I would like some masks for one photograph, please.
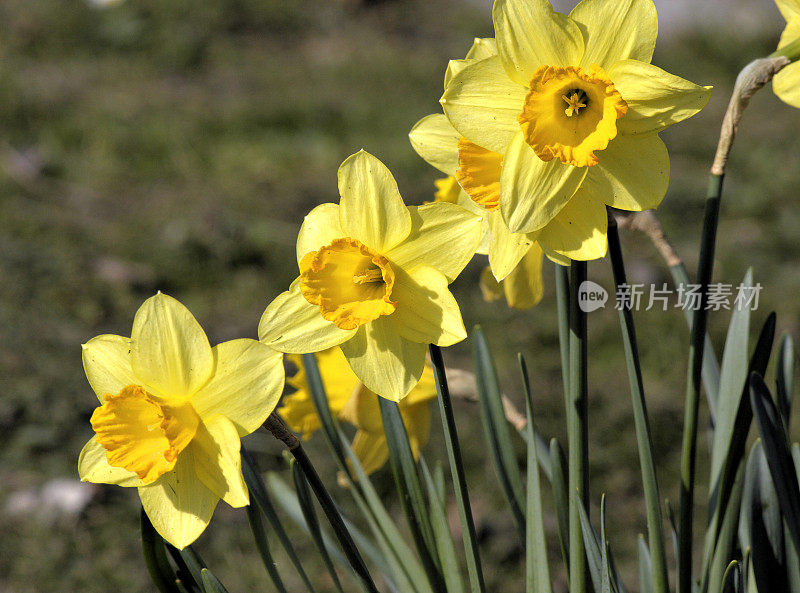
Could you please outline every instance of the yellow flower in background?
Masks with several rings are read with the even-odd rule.
[[[505,296],[509,306],[521,309],[531,308],[541,300],[543,289],[541,270],[542,262],[542,246],[524,235],[512,235],[503,221],[497,206],[500,195],[501,155],[487,151],[469,142],[458,133],[443,114],[433,114],[421,119],[411,130],[408,137],[416,151],[425,161],[449,176],[435,181],[437,189],[435,196],[437,201],[456,202],[483,218],[483,240],[476,252],[489,255],[491,271],[485,270],[481,277],[481,289],[486,300],[493,300]],[[446,84],[470,58],[496,56],[496,47],[493,39],[476,39],[465,60],[451,60],[445,78]],[[565,257],[552,251],[548,254],[561,263]]]
[[[372,391],[395,402],[403,399],[419,381],[424,369],[427,343],[449,346],[467,337],[459,308],[448,287],[471,259],[480,241],[481,218],[456,205],[442,202],[406,207],[390,172],[378,159],[362,150],[345,160],[338,170],[340,204],[325,203],[313,209],[305,218],[297,240],[297,254],[300,276],[266,308],[259,325],[259,339],[274,349],[288,353],[313,353],[339,345],[355,375]]]
[[[783,101],[792,106],[800,108],[800,62],[795,62],[788,65],[773,78],[773,91]],[[782,49],[800,37],[800,0],[776,0],[777,5],[787,24],[782,34],[777,49]]]
[[[370,474],[382,467],[388,459],[388,448],[377,395],[364,386],[350,368],[340,348],[333,348],[316,354],[321,376],[332,414],[358,428],[352,446],[366,474]],[[409,439],[413,454],[417,459],[420,450],[427,442],[430,430],[430,401],[436,398],[436,390],[432,368],[426,364],[420,381],[398,405]],[[283,398],[279,413],[293,430],[302,433],[305,440],[322,426],[313,404],[300,356],[291,355],[287,358],[298,366],[298,371],[294,376],[287,378],[287,383],[298,390]]]
[[[178,549],[191,544],[206,528],[220,498],[235,508],[250,504],[240,465],[240,438],[260,427],[278,403],[285,380],[281,354],[254,340],[242,339],[225,342],[212,348],[198,322],[181,303],[161,293],[145,301],[136,314],[130,338],[103,334],[82,345],[85,374],[101,405],[92,413],[91,422],[95,435],[82,450],[77,466],[82,480],[138,488],[144,509],[158,533]]]
[[[667,190],[670,158],[657,132],[698,112],[707,103],[710,88],[698,86],[650,65],[657,32],[657,16],[652,0],[583,0],[568,16],[554,12],[548,0],[495,0],[493,13],[497,55],[457,62],[441,101],[445,114],[460,136],[481,149],[502,155],[499,209],[508,228],[573,259],[593,259],[606,253],[607,205],[626,210],[641,210],[657,207]]]

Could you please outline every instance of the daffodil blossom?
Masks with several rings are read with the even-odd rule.
[[[584,0],[567,16],[554,11],[548,0],[495,0],[493,13],[497,55],[458,63],[441,100],[445,115],[466,142],[502,156],[499,209],[510,232],[523,233],[560,253],[573,252],[572,259],[593,259],[606,253],[607,205],[626,210],[642,210],[656,207],[665,194],[669,176],[669,157],[657,133],[670,125],[696,114],[708,101],[710,87],[701,87],[668,73],[650,64],[657,34],[657,16],[652,0]]]
[[[227,341],[212,348],[198,322],[180,302],[161,293],[145,301],[136,314],[130,338],[114,335],[99,335],[82,346],[85,374],[101,405],[92,412],[91,424],[95,433],[80,453],[78,467],[81,480],[137,488],[144,509],[158,533],[178,549],[192,543],[206,527],[220,498],[235,508],[250,504],[240,465],[240,438],[258,429],[277,405],[284,384],[283,355],[252,339]]]
[[[800,62],[793,62],[780,71],[773,79],[773,91],[783,101],[791,106],[800,108]],[[800,0],[776,0],[777,5],[787,24],[782,34],[777,49],[782,49],[800,38]]]
[[[368,475],[381,468],[388,460],[388,448],[377,395],[365,387],[348,366],[346,359],[339,348],[334,348],[316,354],[320,373],[332,414],[358,428],[351,447]],[[419,451],[427,442],[430,430],[430,401],[437,396],[432,368],[427,363],[420,381],[398,405],[407,431],[413,454],[418,458]],[[292,429],[302,433],[304,439],[308,439],[321,425],[309,391],[305,373],[299,355],[289,355],[288,359],[297,365],[298,371],[292,376],[287,378],[287,383],[298,391],[284,397],[278,411]]]
[[[375,157],[361,150],[344,161],[338,172],[340,204],[321,204],[306,216],[297,239],[297,259],[301,275],[265,309],[259,327],[259,340],[273,348],[286,353],[318,352],[338,344],[355,374],[369,390],[397,402],[410,392],[423,373],[427,343],[449,346],[466,338],[460,310],[448,287],[471,259],[480,241],[481,218],[454,204],[437,203],[406,207],[389,170]]]
[[[542,269],[543,250],[537,241],[528,239],[524,234],[512,235],[503,221],[497,206],[500,190],[501,156],[485,151],[484,166],[474,167],[469,174],[463,173],[470,154],[478,153],[477,147],[464,150],[458,149],[466,143],[443,114],[434,114],[421,119],[412,129],[409,135],[412,145],[421,157],[449,176],[435,182],[438,189],[435,195],[437,201],[449,201],[457,203],[483,217],[484,237],[482,241],[486,246],[477,253],[489,254],[490,266],[481,276],[481,288],[486,300],[494,300],[504,296],[509,306],[521,309],[530,308],[539,302],[543,294]],[[564,256],[551,252],[560,262]],[[475,44],[491,41],[478,39]],[[482,177],[482,182],[474,180]]]

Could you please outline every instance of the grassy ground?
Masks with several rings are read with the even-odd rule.
[[[10,512],[8,500],[57,477],[74,478],[78,450],[90,435],[88,420],[95,402],[81,371],[79,344],[100,333],[127,334],[137,306],[159,288],[189,305],[214,342],[254,335],[263,307],[294,278],[293,243],[303,215],[317,203],[336,200],[336,167],[348,155],[364,146],[390,166],[408,203],[430,199],[435,172],[413,153],[405,135],[417,119],[436,110],[446,58],[463,56],[473,37],[492,34],[487,9],[453,0],[400,0],[369,3],[259,0],[170,1],[136,0],[100,11],[78,2],[5,0],[0,8],[0,439],[0,592],[150,590],[138,550],[136,493],[103,487],[82,514],[69,517]],[[777,309],[780,329],[797,333],[800,248],[800,206],[796,198],[800,116],[766,90],[754,99],[731,162],[719,238],[716,280],[736,284],[750,265],[764,288],[756,323]],[[659,213],[665,228],[693,270],[701,220],[705,176],[732,81],[745,62],[773,50],[779,31],[745,37],[721,24],[669,39],[657,49],[656,64],[717,89],[707,109],[691,122],[663,133],[672,155],[673,176],[669,193]],[[593,496],[607,491],[614,552],[627,575],[634,575],[635,533],[645,528],[621,343],[614,310],[590,314],[590,377]],[[483,262],[474,262],[454,285],[468,326],[481,322],[495,347],[505,390],[518,398],[514,353],[524,351],[532,371],[542,431],[564,439],[551,268],[543,305],[524,314],[482,302],[475,284]],[[675,500],[687,335],[681,312],[637,314],[647,391],[664,495]],[[519,587],[519,544],[508,536],[512,522],[501,502],[483,441],[470,438],[466,459],[483,540],[490,590]],[[247,538],[245,514],[221,507],[199,547],[230,590],[270,590]],[[669,280],[663,265],[645,239],[624,234],[630,281],[659,283]],[[250,444],[261,451],[264,463],[279,467],[279,448],[257,436]],[[457,412],[462,433],[479,431],[476,410],[466,405]],[[445,354],[453,366],[469,366],[469,344],[460,344]],[[712,316],[712,336],[719,349],[729,314]],[[607,261],[592,263],[589,276],[610,287]],[[312,444],[311,453],[329,478],[325,450]],[[442,457],[438,432],[428,449],[428,457]],[[393,507],[388,472],[377,479]],[[297,591],[290,567],[279,557],[279,565]]]

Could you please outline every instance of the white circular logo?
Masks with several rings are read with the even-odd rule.
[[[587,280],[580,284],[578,292],[578,302],[580,309],[584,312],[588,313],[604,307],[608,299],[608,292],[602,287],[593,281]]]

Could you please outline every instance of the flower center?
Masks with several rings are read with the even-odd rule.
[[[542,66],[534,73],[522,112],[518,118],[526,140],[540,158],[546,162],[558,157],[562,163],[580,167],[596,165],[600,160],[593,152],[605,149],[617,133],[616,120],[627,113],[627,105],[606,73],[598,65],[592,65],[588,74],[578,67],[560,67]]]
[[[565,109],[565,113],[568,117],[577,116],[581,108],[584,108],[588,105],[583,101],[588,101],[588,99],[585,92],[581,90],[569,91],[566,95],[562,95],[562,99],[567,103],[567,107]]]
[[[129,385],[116,395],[108,394],[104,396],[104,404],[95,410],[91,418],[91,424],[97,436],[97,441],[106,449],[108,464],[136,473],[146,484],[155,481],[159,476],[172,470],[181,451],[190,443],[196,432],[200,419],[189,402],[175,407],[159,403],[152,395],[139,386]]]
[[[500,183],[503,155],[485,149],[461,136],[458,142],[458,158],[459,168],[456,173],[456,178],[461,186],[474,202],[488,210],[492,210],[498,207],[500,198]]]
[[[353,329],[395,311],[396,303],[390,300],[395,275],[386,258],[374,252],[358,241],[350,238],[335,239],[331,244],[306,255],[300,263],[300,283],[302,294],[309,303],[319,306],[322,316],[342,329]]]

